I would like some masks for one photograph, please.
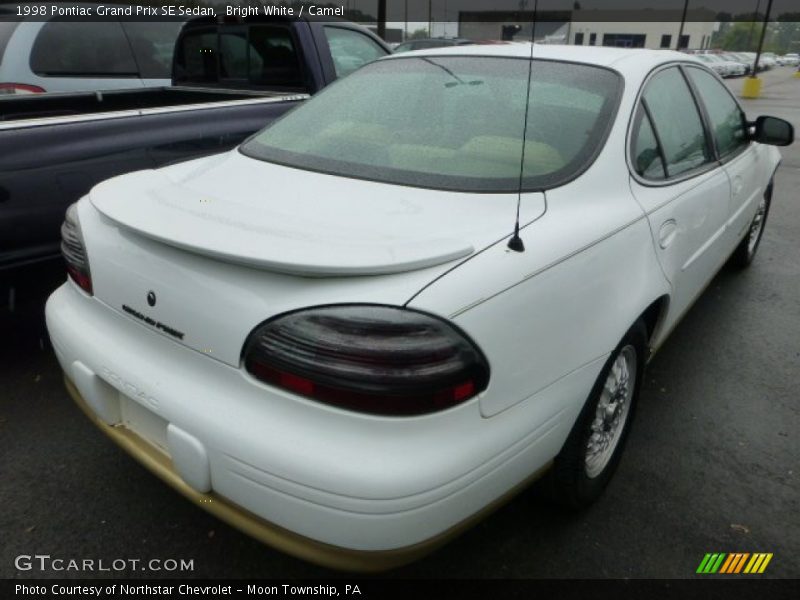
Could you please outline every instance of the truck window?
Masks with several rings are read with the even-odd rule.
[[[326,26],[324,29],[334,64],[337,77],[343,77],[365,64],[370,62],[387,54],[381,46],[369,37],[357,31],[340,27]]]
[[[219,44],[220,78],[223,79],[244,80],[248,80],[248,60],[250,59],[248,45],[247,32],[245,30],[233,32],[224,32],[219,35]],[[258,57],[251,57],[255,60]]]
[[[31,52],[30,65],[32,71],[41,76],[80,77],[138,77],[138,70],[123,30],[119,22],[98,22],[56,21],[47,22],[39,32]]]
[[[303,86],[304,80],[301,68],[300,58],[290,31],[285,27],[265,26],[251,26],[250,31],[251,56],[250,65],[250,82],[256,85],[269,86]]]
[[[163,21],[141,22],[129,21],[121,24],[129,40],[141,78],[171,79],[173,56],[175,41],[182,25],[181,21]]]
[[[216,29],[204,29],[193,31],[182,36],[179,41],[176,50],[176,65],[175,78],[177,83],[189,82],[196,83],[210,83],[217,82],[219,78],[217,57],[218,51],[218,38]]]
[[[179,82],[192,83],[215,83],[235,81],[255,86],[290,87],[303,87],[304,81],[299,54],[291,33],[287,27],[271,25],[256,25],[218,33],[216,29],[204,29],[185,33],[178,43],[176,62],[176,78]]]

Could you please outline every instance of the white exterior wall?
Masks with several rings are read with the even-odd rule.
[[[669,49],[676,49],[680,26],[680,22],[630,22],[576,21],[560,25],[552,23],[544,24],[537,28],[537,41],[575,44],[576,34],[584,33],[583,45],[590,45],[590,34],[595,33],[597,37],[595,45],[603,46],[603,36],[607,34],[622,34],[645,35],[645,49],[660,49],[662,35],[671,35]],[[476,40],[501,40],[502,25],[511,23],[488,22],[458,22],[458,36]],[[688,21],[684,24],[683,35],[689,35],[688,49],[710,48],[711,36],[717,27],[717,23],[705,21]],[[530,39],[530,23],[519,23],[524,28],[514,39],[521,40]],[[567,40],[557,40],[553,38],[565,34]]]
[[[576,34],[584,33],[583,45],[590,45],[590,35],[594,32],[597,36],[595,45],[603,46],[603,36],[607,34],[621,34],[646,35],[644,48],[653,49],[660,49],[662,35],[671,35],[670,48],[676,49],[680,27],[680,22],[573,22],[570,29],[569,44],[575,44]],[[715,22],[685,22],[682,34],[690,36],[687,48],[693,49],[706,48],[710,45],[711,37],[716,27]]]

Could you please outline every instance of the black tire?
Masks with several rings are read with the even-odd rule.
[[[736,268],[741,269],[748,268],[754,259],[761,241],[765,227],[771,203],[773,185],[771,181],[764,194],[763,201],[763,214],[760,203],[759,208],[751,223],[747,233],[732,254],[730,260],[730,264]],[[753,244],[750,243],[756,227],[758,227],[755,239]]]
[[[554,461],[550,476],[552,483],[551,491],[556,502],[571,509],[582,509],[588,507],[602,494],[618,465],[634,416],[642,381],[647,348],[647,331],[642,321],[638,320],[625,335],[604,366],[588,398],[561,451]],[[590,438],[598,432],[592,428],[598,426],[598,406],[603,398],[604,387],[612,370],[619,359],[630,356],[631,348],[635,354],[635,375],[624,421],[618,425],[621,430],[609,457],[601,468],[597,464],[590,466],[587,460]],[[604,421],[600,426],[602,430],[609,425]],[[590,469],[595,469],[594,473],[590,474]]]

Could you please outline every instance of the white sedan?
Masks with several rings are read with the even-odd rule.
[[[303,558],[340,568],[365,569],[396,565],[441,542],[545,471],[557,497],[571,507],[585,507],[599,496],[617,466],[632,419],[645,364],[716,272],[730,258],[742,267],[753,261],[769,209],[779,153],[773,146],[792,143],[792,125],[769,116],[751,123],[717,76],[693,59],[675,52],[554,46],[500,45],[447,48],[395,55],[372,63],[327,89],[229,153],[114,178],[97,186],[69,210],[61,233],[70,279],[49,298],[46,311],[49,332],[69,390],[95,423],[134,456],[197,504],[262,540]]]
[[[722,77],[732,77],[745,75],[747,71],[747,66],[741,62],[729,60],[717,54],[694,54],[693,57],[707,64],[708,66]]]

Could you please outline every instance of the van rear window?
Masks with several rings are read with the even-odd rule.
[[[0,20],[0,64],[2,64],[3,57],[5,49],[14,31],[19,23],[11,21]]]
[[[125,35],[119,22],[104,22],[50,21],[43,26],[33,45],[30,61],[31,70],[39,76],[112,77],[138,77],[138,69]]]

